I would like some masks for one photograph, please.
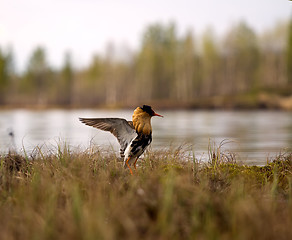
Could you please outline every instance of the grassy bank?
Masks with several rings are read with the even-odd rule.
[[[0,239],[158,239],[292,239],[292,153],[280,155],[272,162],[263,167],[245,166],[236,163],[234,158],[215,151],[210,153],[210,163],[199,163],[178,150],[171,150],[147,153],[137,169],[134,176],[122,168],[122,164],[110,152],[107,156],[94,149],[77,153],[70,152],[66,147],[54,153],[46,154],[39,152],[32,157],[27,157],[14,154],[3,155],[1,159],[0,178]]]

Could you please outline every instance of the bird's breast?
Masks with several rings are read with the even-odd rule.
[[[142,110],[142,109],[138,107],[134,112],[132,119],[133,119],[133,125],[135,129],[138,134],[151,135],[152,129],[150,119],[151,121],[151,116],[147,113]]]
[[[150,123],[144,122],[138,122],[136,125],[136,132],[139,134],[140,133],[146,136],[150,135],[152,131],[152,129]]]

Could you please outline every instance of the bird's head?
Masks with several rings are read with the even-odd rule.
[[[151,106],[145,105],[142,106],[144,107],[137,107],[134,112],[133,115],[133,125],[138,133],[149,134],[153,131],[152,130],[150,122],[151,117],[156,116],[163,117],[162,115],[155,113]]]
[[[153,109],[152,110],[151,106],[145,105],[144,104],[142,108],[141,106],[142,111],[150,115],[150,117],[156,116],[163,117],[162,115],[155,113]]]

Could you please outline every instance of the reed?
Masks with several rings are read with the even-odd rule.
[[[77,152],[71,151],[67,145],[58,148],[56,152],[45,153],[38,149],[33,157],[10,153],[1,156],[0,173],[0,239],[151,239],[292,239],[292,153],[281,154],[264,167],[248,166],[237,163],[235,157],[231,158],[216,148],[210,150],[210,161],[203,163],[179,149],[171,149],[147,152],[140,161],[133,177],[122,166],[122,162],[111,152],[105,154],[96,149]]]

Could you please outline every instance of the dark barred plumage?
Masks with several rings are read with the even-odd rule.
[[[144,152],[148,146],[149,146],[152,141],[152,134],[146,135],[140,133],[135,139],[133,139],[125,151],[125,159],[128,161],[124,161],[124,165],[125,169],[127,167],[127,163],[131,165],[133,163],[134,163],[134,167],[137,160]]]
[[[133,162],[136,169],[136,161],[149,145],[152,140],[152,130],[150,121],[152,116],[158,116],[163,117],[160,115],[155,113],[150,106],[144,105],[141,107],[137,107],[134,112],[133,117],[133,121],[128,121],[124,119],[118,118],[80,118],[80,121],[85,124],[105,131],[110,131],[117,139],[121,147],[120,150],[120,155],[124,160],[124,166],[129,168],[131,174],[133,174],[130,166]]]
[[[140,152],[142,151],[141,155],[142,154],[147,146],[152,142],[152,134],[148,135],[139,134],[131,143],[131,152],[130,156],[134,156],[139,155]]]

